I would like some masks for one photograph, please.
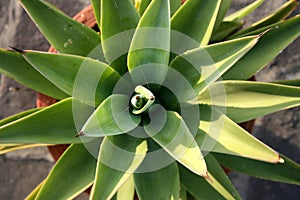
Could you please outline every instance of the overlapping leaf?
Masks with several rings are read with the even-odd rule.
[[[204,104],[211,105],[216,108],[226,113],[227,116],[236,122],[242,122],[262,116],[268,114],[281,110],[289,108],[294,107],[300,104],[300,88],[296,87],[283,85],[270,83],[255,82],[243,81],[221,81],[213,84],[205,91],[198,96],[198,104]]]
[[[69,17],[59,10],[52,5],[48,3],[43,0],[19,0],[37,26],[50,43],[57,50],[62,53],[78,55],[85,56],[89,55],[98,45],[98,49],[96,56],[94,53],[94,58],[105,61],[101,51],[100,43],[100,39],[97,33],[88,27],[76,21]]]
[[[42,187],[38,193],[36,200],[59,199],[71,199],[75,197],[89,187],[93,183],[96,169],[96,165],[97,161],[95,157],[88,151],[85,145],[90,145],[88,144],[73,144],[67,149],[57,162],[45,180]],[[99,141],[93,141],[93,143],[96,143],[95,147],[99,147]]]
[[[133,173],[139,166],[143,160],[146,154],[147,150],[147,144],[146,140],[135,138],[126,134],[122,134],[124,135],[110,136],[105,138],[101,146],[98,160],[95,180],[91,195],[91,199],[99,200],[103,200],[110,199],[114,196],[118,189],[130,178]]]
[[[27,61],[37,70],[55,85],[68,94],[85,103],[92,106],[98,106],[105,98],[111,94],[114,86],[121,76],[116,71],[106,64],[99,61],[84,57],[74,56],[74,55],[46,53],[30,51],[22,52]]]

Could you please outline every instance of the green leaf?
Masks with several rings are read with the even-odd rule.
[[[274,82],[274,84],[278,84],[290,86],[300,87],[300,79],[295,79],[291,80],[282,80]]]
[[[78,132],[77,127],[80,129],[91,113],[93,108],[72,99],[73,98],[68,98],[46,108],[0,127],[0,144],[14,143],[19,144],[30,144],[34,143],[55,144],[81,143],[85,138],[81,138],[81,139],[74,137]]]
[[[91,0],[91,2],[93,9],[94,14],[98,27],[100,27],[100,22],[101,20],[100,16],[101,18],[101,0]]]
[[[50,43],[57,50],[62,53],[79,55],[86,56],[90,54],[95,48],[100,46],[100,39],[97,33],[88,27],[76,21],[69,17],[59,10],[52,5],[42,0],[19,0],[37,26]],[[102,52],[98,49],[97,55],[92,57],[105,61],[103,57]]]
[[[138,173],[134,174],[134,179],[136,190],[140,200],[151,200],[158,199],[179,200],[179,192],[180,188],[179,173],[177,165],[178,163],[174,162],[169,165],[161,169],[154,171],[143,173]]]
[[[223,20],[227,12],[231,5],[232,1],[233,0],[221,0],[221,2],[218,13],[215,23],[214,28],[213,30],[216,31],[220,26],[223,22]]]
[[[121,76],[109,66],[99,61],[88,58],[64,54],[55,54],[31,51],[27,51],[22,53],[27,61],[42,74],[54,84],[66,93],[87,104],[93,106],[99,105],[105,98],[111,94],[115,84]]]
[[[82,128],[81,133],[85,136],[99,137],[104,136],[123,134],[132,130],[139,125],[141,119],[141,115],[135,115],[131,114],[129,106],[130,101],[128,96],[119,94],[113,94],[103,101],[90,117]]]
[[[268,162],[276,163],[281,161],[278,153],[257,139],[238,125],[223,114],[213,109],[207,108],[202,107],[200,110],[201,118],[198,135],[195,138],[199,146],[202,151],[210,152],[210,151],[250,158],[263,161]]]
[[[33,113],[37,112],[38,111],[42,109],[40,108],[34,108],[29,110],[28,110],[15,114],[1,120],[0,121],[0,126],[3,126],[4,125],[12,122],[22,118]]]
[[[153,0],[137,0],[137,3],[135,3],[139,5],[136,5],[138,11],[140,15],[141,16],[142,16],[147,8],[151,2]]]
[[[100,28],[104,54],[110,65],[117,71],[121,74],[124,74],[127,70],[127,54],[133,35],[134,31],[132,29],[135,29],[138,23],[140,17],[135,8],[130,0],[101,0],[101,24]],[[127,31],[131,30],[133,31]]]
[[[0,72],[12,78],[23,85],[24,85],[37,91],[43,93],[56,99],[63,99],[69,96],[54,85],[48,80],[34,69],[19,53],[10,51],[4,49],[0,49],[0,61],[1,59],[0,68]]]
[[[167,67],[169,60],[170,36],[170,22],[169,18],[170,14],[170,6],[168,0],[153,0],[148,7],[144,14],[141,18],[133,37],[128,56],[128,67],[129,71],[132,75],[135,83],[136,79],[143,78],[145,74],[151,78],[155,79],[155,82],[161,83],[164,79],[167,72]]]
[[[235,40],[228,41],[207,46],[203,48],[199,48],[188,51],[177,57],[170,63],[170,67],[174,68],[182,74],[196,90],[197,93],[201,91],[213,82],[215,81],[240,59],[243,56],[257,43],[259,37],[255,36],[247,37]]]
[[[297,38],[300,34],[300,29],[298,28],[300,25],[300,15],[280,23],[272,25],[273,26],[266,29],[274,27],[274,28],[270,30],[262,36],[257,44],[254,48],[250,51],[241,59],[229,70],[224,74],[222,78],[231,80],[236,79],[245,80],[250,78],[266,65],[270,62],[285,48]],[[265,30],[261,30],[262,33]]]
[[[147,149],[147,144],[146,140],[135,138],[126,134],[121,135],[105,137],[101,146],[97,165],[96,176],[91,195],[91,199],[102,200],[111,199],[117,191],[132,175],[141,163],[146,155]]]
[[[213,154],[220,163],[226,167],[233,170],[253,176],[270,180],[282,182],[287,183],[300,185],[300,165],[282,155],[280,156],[284,159],[284,163],[280,163],[276,164],[272,163],[268,163],[250,159],[240,157],[236,156],[215,153]]]
[[[3,154],[4,154],[14,151],[23,149],[36,147],[43,146],[48,146],[48,144],[14,144],[8,145],[10,144],[6,144],[4,145],[0,145],[0,155]]]
[[[135,191],[134,186],[134,181],[133,176],[130,176],[126,181],[119,189],[117,195],[117,200],[133,200],[134,198]]]
[[[249,5],[245,7],[240,10],[233,13],[226,17],[225,17],[224,21],[238,21],[240,20],[251,13],[263,3],[264,3],[265,0],[257,0],[255,1]]]
[[[180,115],[175,112],[171,111],[166,111],[165,115],[159,113],[158,115],[162,119],[155,119],[165,124],[156,124],[154,123],[147,125],[144,127],[147,134],[156,142],[169,154],[176,160],[185,166],[190,170],[198,175],[206,177],[207,175],[207,171],[205,161],[199,148],[193,136],[183,120]]]
[[[72,199],[88,188],[93,183],[95,174],[96,168],[97,159],[88,151],[86,145],[93,145],[94,147],[99,146],[99,141],[93,141],[92,144],[74,144],[69,147],[63,154],[57,162],[49,174],[44,183],[35,200],[43,199],[41,200],[66,199]]]
[[[211,38],[210,42],[213,43],[214,43],[225,40],[228,36],[240,29],[244,24],[244,22],[240,22],[230,21],[228,22],[226,21],[221,23],[218,29],[214,30],[214,31]]]
[[[198,42],[201,47],[207,45],[210,39],[215,23],[218,13],[219,8],[222,0],[189,0],[184,3],[179,10],[175,13],[171,19],[171,29],[182,33],[188,36]]]
[[[24,199],[27,200],[35,200],[35,198],[36,198],[38,193],[42,187],[44,183],[44,181],[43,181],[38,185],[37,185],[35,189]]]
[[[258,82],[242,81],[221,81],[213,84],[206,90],[198,96],[198,103],[210,105],[226,113],[225,114],[234,121],[238,123],[242,122],[285,109],[297,106],[300,104],[300,87],[287,86],[278,84]]]
[[[208,167],[210,180],[205,179],[190,172],[189,170],[182,166],[179,166],[181,182],[186,189],[198,199],[205,199],[208,197],[211,199],[241,199],[241,198],[222,168],[214,157],[210,153],[205,157]]]
[[[261,28],[265,27],[278,22],[284,19],[290,15],[290,14],[297,6],[298,5],[297,0],[289,0],[270,15],[257,22],[253,24],[249,27],[242,30],[231,36],[230,38],[232,38],[243,35],[250,32],[258,30]]]
[[[145,11],[150,3],[151,3],[151,0],[140,0],[138,1],[137,2],[137,9],[140,15],[142,16]],[[171,15],[172,15],[178,10],[181,5],[181,0],[169,0],[170,2],[170,7]]]

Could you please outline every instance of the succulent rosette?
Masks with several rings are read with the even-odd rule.
[[[16,49],[8,50],[0,49],[0,71],[12,77],[23,84],[58,100],[58,102],[48,107],[29,110],[0,121],[0,137],[1,153],[34,146],[62,144],[70,144],[44,181],[26,198],[31,199],[71,199],[92,186],[91,199],[133,199],[135,191],[139,199],[237,199],[241,198],[224,171],[222,166],[251,175],[272,180],[295,184],[300,184],[300,166],[258,140],[237,124],[274,112],[300,105],[299,80],[282,81],[277,83],[257,82],[247,81],[299,36],[300,16],[285,19],[297,5],[297,0],[290,0],[271,15],[244,29],[242,19],[265,1],[258,0],[239,11],[225,17],[232,0],[189,0],[182,4],[181,0],[92,0],[93,9],[100,32],[73,20],[53,6],[42,0],[19,0],[22,5],[52,46],[56,49],[57,53],[42,52]]]

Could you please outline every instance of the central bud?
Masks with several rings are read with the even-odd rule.
[[[133,107],[134,108],[132,112],[134,114],[140,114],[148,110],[155,100],[155,97],[152,92],[143,86],[139,85],[135,88],[135,93],[136,93],[131,99],[131,104]]]

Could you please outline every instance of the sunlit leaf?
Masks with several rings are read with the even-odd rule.
[[[100,149],[95,180],[92,190],[91,199],[96,200],[105,200],[110,199],[114,196],[117,191],[131,176],[134,172],[139,166],[143,160],[146,154],[147,150],[147,144],[146,140],[135,138],[126,134],[121,135],[105,137]]]
[[[298,5],[297,0],[289,0],[275,11],[273,13],[257,22],[253,24],[249,27],[242,30],[231,36],[231,38],[232,38],[243,35],[250,32],[259,30],[259,29],[270,25],[278,22],[286,18],[297,6]]]
[[[240,22],[230,21],[229,22],[225,21],[220,24],[219,28],[214,31],[211,38],[210,42],[213,43],[219,42],[224,40],[233,33],[240,29],[244,24],[244,22]]]
[[[182,166],[179,165],[181,182],[186,189],[198,199],[205,199],[208,197],[212,199],[241,199],[241,198],[222,168],[217,161],[212,155],[208,154],[205,158],[206,162],[207,162],[210,180],[205,179],[190,172],[189,170]]]
[[[179,178],[179,173],[178,168],[176,162],[174,162],[169,165],[165,167],[158,170],[142,173],[138,173],[134,174],[134,179],[136,190],[140,200],[166,199],[178,200],[179,198],[180,183]]]
[[[96,168],[97,159],[88,151],[85,145],[92,145],[89,143],[85,144],[74,144],[69,147],[62,155],[53,168],[46,179],[36,198],[37,200],[58,199],[72,199],[78,195],[86,189],[93,183],[95,174]],[[99,148],[99,141],[92,141],[94,148]]]
[[[37,185],[35,189],[24,199],[27,200],[35,200],[35,198],[36,198],[38,193],[42,187],[44,182],[43,180],[39,185]]]
[[[206,90],[198,96],[198,103],[203,104],[212,105],[223,112],[227,112],[225,114],[235,122],[242,122],[285,109],[297,106],[300,104],[300,88],[296,87],[283,85],[270,83],[257,82],[243,81],[221,81],[213,84]]]
[[[240,20],[251,13],[256,9],[263,3],[264,3],[265,0],[257,0],[255,1],[249,5],[245,7],[240,10],[233,13],[226,17],[225,17],[224,21],[238,21]]]
[[[66,93],[87,104],[93,106],[99,105],[105,98],[111,94],[114,86],[121,76],[116,71],[106,64],[99,61],[84,57],[74,56],[74,55],[46,53],[31,51],[25,51],[23,54],[27,61],[42,74],[54,84]]]
[[[272,163],[268,163],[241,157],[217,153],[213,153],[213,154],[221,164],[225,166],[230,169],[243,173],[253,176],[270,180],[282,182],[287,183],[300,185],[300,165],[296,163],[288,158],[282,155],[280,156],[284,159],[284,163],[280,163],[276,164]]]
[[[1,120],[0,121],[0,126],[2,126],[6,124],[10,123],[16,120],[21,119],[21,118],[36,112],[42,109],[40,108],[35,108],[28,110],[15,114]]]
[[[170,9],[169,0],[153,0],[147,8],[140,20],[134,35],[130,48],[128,56],[128,67],[129,71],[132,75],[135,82],[141,77],[142,79],[144,74],[147,75],[146,79],[149,77],[153,78],[157,83],[162,83],[166,74],[169,57],[170,35]]]
[[[119,189],[117,193],[117,200],[133,200],[134,198],[135,190],[134,185],[134,181],[133,176],[130,176],[126,181]]]
[[[157,115],[162,118],[158,120],[163,124],[150,124],[145,126],[145,130],[147,134],[163,148],[176,160],[181,163],[185,166],[190,170],[198,175],[206,177],[206,173],[207,171],[205,161],[199,148],[195,140],[189,129],[184,122],[180,115],[175,112],[170,111],[166,111],[166,119],[162,119],[164,115]]]
[[[84,138],[79,139],[79,138],[74,137],[78,132],[77,127],[81,128],[92,112],[93,108],[79,102],[72,100],[72,98],[68,98],[48,107],[29,115],[5,125],[0,127],[0,143],[3,144],[7,143],[26,144],[38,143],[51,144],[60,144],[77,143],[81,143]],[[76,111],[72,110],[76,107]]]
[[[185,2],[181,7],[173,16],[171,19],[171,29],[182,33],[190,37],[196,41],[202,46],[207,45],[210,39],[215,23],[218,13],[219,8],[221,3],[221,0],[191,0]]]
[[[58,99],[62,99],[68,97],[68,95],[58,88],[33,68],[18,52],[14,52],[3,49],[0,49],[0,61],[1,59],[0,68],[0,72],[12,78],[18,82],[28,87],[52,97]]]
[[[216,31],[222,23],[225,16],[227,12],[231,5],[232,1],[233,0],[221,0],[221,2],[218,13],[214,27],[214,31]]]
[[[113,94],[103,101],[100,105],[94,112],[87,121],[81,131],[82,134],[86,136],[92,136],[97,137],[122,134],[128,132],[132,130],[139,125],[141,119],[140,115],[135,115],[131,114],[129,106],[129,98],[125,95],[117,94]]]
[[[48,144],[17,144],[9,145],[5,144],[4,146],[0,145],[0,155],[3,154],[14,151],[23,149],[37,147],[44,146],[48,146]]]
[[[115,1],[107,0],[101,0],[101,24],[100,28],[101,32],[101,39],[102,41],[104,54],[110,65],[117,71],[121,74],[124,74],[127,70],[127,54],[133,35],[134,31],[128,31],[136,28],[140,17],[138,13],[130,0],[113,0]]]
[[[253,136],[223,114],[213,109],[208,109],[204,107],[200,109],[201,118],[198,135],[195,138],[202,151],[213,152],[217,152],[234,155],[255,159],[263,161],[275,163],[280,162],[279,154]]]
[[[275,58],[285,48],[297,38],[300,34],[300,29],[298,28],[300,25],[300,16],[296,16],[283,22],[278,23],[258,31],[261,33],[266,29],[273,28],[263,35],[255,47],[253,48],[229,70],[224,74],[222,78],[224,79],[237,80],[235,79],[245,80],[251,77]]]
[[[100,39],[97,33],[88,27],[76,21],[69,17],[52,5],[48,3],[43,0],[19,0],[37,26],[50,43],[57,50],[62,53],[79,55],[86,56],[90,54],[96,47],[100,45]],[[95,58],[105,61],[103,57],[102,52],[99,50],[96,55],[93,54]]]

